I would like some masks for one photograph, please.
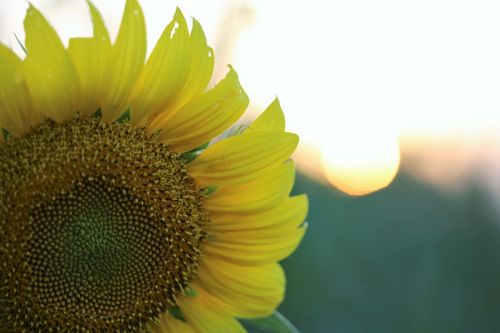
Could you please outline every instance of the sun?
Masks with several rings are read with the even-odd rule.
[[[371,122],[361,123],[357,121],[341,126],[337,126],[327,133],[320,147],[323,172],[328,181],[335,187],[348,194],[358,196],[370,193],[386,187],[392,182],[398,171],[400,163],[400,152],[397,134],[387,126]]]

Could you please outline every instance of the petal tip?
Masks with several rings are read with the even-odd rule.
[[[29,18],[36,15],[41,15],[40,11],[30,2],[28,2],[28,8],[27,8],[24,22],[26,25],[26,22],[28,19]]]
[[[288,139],[291,145],[292,143],[294,146],[294,151],[296,147],[297,147],[300,140],[298,135],[294,133],[286,132],[285,133],[287,137],[287,141]]]

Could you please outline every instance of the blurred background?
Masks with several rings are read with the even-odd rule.
[[[252,102],[248,115],[255,117],[278,95],[287,119],[287,129],[302,136],[296,157],[298,172],[295,193],[307,193],[310,199],[309,230],[298,251],[284,263],[288,278],[287,297],[280,310],[304,333],[341,332],[345,333],[458,332],[500,333],[500,2],[491,0],[350,1],[220,0],[141,0],[147,22],[150,51],[178,5],[187,17],[195,17],[200,21],[215,52],[216,68],[212,85],[225,75],[229,63],[235,67]],[[43,11],[67,43],[69,36],[91,35],[91,26],[84,0],[32,0],[33,4]],[[23,1],[0,0],[0,40],[22,54],[16,38],[24,40],[22,22],[28,3]],[[125,1],[93,0],[101,10],[113,37],[117,32]]]

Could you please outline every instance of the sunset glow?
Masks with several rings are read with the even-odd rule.
[[[439,157],[445,161],[456,158],[464,150],[475,156],[484,144],[472,139],[481,136],[486,143],[494,142],[497,150],[500,118],[498,92],[500,88],[500,43],[498,38],[500,1],[487,0],[479,4],[449,0],[410,2],[396,2],[388,0],[377,2],[365,0],[354,2],[312,0],[305,5],[301,2],[252,0],[181,0],[163,1],[144,0],[143,5],[148,24],[149,50],[161,32],[166,14],[174,11],[176,5],[203,24],[209,42],[217,54],[212,86],[226,75],[228,63],[236,69],[252,104],[255,115],[277,96],[287,117],[287,130],[299,133],[302,146],[315,151],[321,148],[324,173],[331,183],[348,193],[360,195],[387,186],[398,171],[401,148],[404,155],[424,155],[437,146],[448,144]],[[84,11],[85,1],[32,0],[33,4],[44,10],[55,27],[64,32],[63,40],[66,44],[70,36],[91,34],[90,23],[85,15],[74,17],[68,14],[78,9]],[[28,2],[0,0],[0,40],[22,56],[23,52],[16,39],[24,40],[22,21]],[[124,1],[93,0],[102,11],[113,38],[116,34]],[[428,159],[432,173],[450,175],[446,166],[439,166],[434,159]],[[374,127],[359,129],[359,123],[346,119],[353,116]],[[299,165],[320,164],[319,160],[305,160]],[[391,130],[380,121],[390,122]],[[399,147],[397,134],[403,139]],[[453,137],[451,142],[440,139]]]
[[[364,195],[388,186],[397,174],[400,162],[400,151],[396,135],[385,129],[360,125],[356,127],[352,126],[343,129],[338,128],[326,137],[321,146],[322,167],[325,176],[332,185],[344,192],[351,195]]]

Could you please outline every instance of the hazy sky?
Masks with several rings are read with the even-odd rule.
[[[287,114],[290,128],[301,133],[308,140],[316,141],[323,140],[325,133],[346,128],[356,131],[362,128],[408,135],[463,133],[478,135],[484,131],[498,131],[500,122],[500,1],[421,0],[417,1],[385,0],[332,1],[314,0],[307,1],[263,0],[246,1],[202,0],[179,1],[167,0],[142,0],[150,35],[156,38],[170,19],[177,4],[187,16],[194,16],[202,23],[212,44],[222,35],[231,36],[237,30],[241,30],[228,61],[236,67],[244,87],[257,105],[265,105],[278,95]],[[44,11],[65,39],[74,34],[91,33],[84,0],[33,0],[32,2]],[[14,32],[22,37],[22,21],[27,3],[23,1],[0,0],[1,41],[9,43]],[[96,0],[111,30],[116,31],[124,1]],[[227,3],[235,8],[237,3],[249,13],[244,27],[239,28],[227,21]]]

